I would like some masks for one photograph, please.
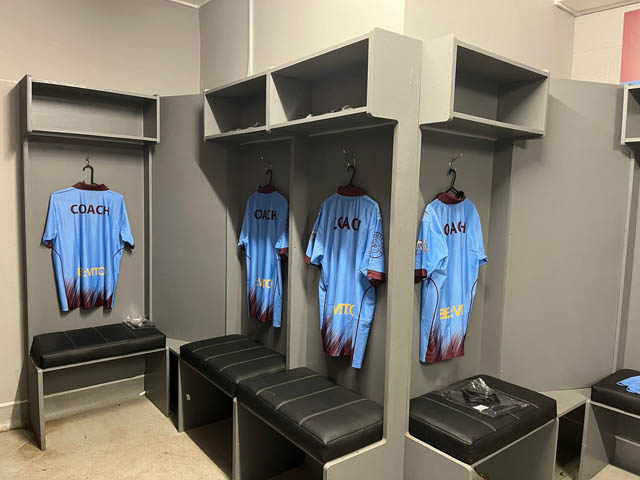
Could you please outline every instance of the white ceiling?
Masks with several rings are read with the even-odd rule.
[[[180,4],[194,8],[199,8],[201,7],[210,1],[211,0],[156,0],[159,1],[171,1],[169,2]]]
[[[557,6],[566,10],[576,16],[587,14],[619,7],[639,2],[636,0],[615,1],[609,0],[554,0],[554,2]]]

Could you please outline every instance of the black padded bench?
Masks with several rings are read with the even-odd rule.
[[[165,335],[153,327],[136,329],[131,328],[123,323],[118,323],[87,328],[40,334],[33,337],[30,354],[29,368],[33,370],[33,375],[29,375],[29,406],[31,425],[40,448],[45,450],[44,382],[46,373],[96,363],[141,355],[145,355],[145,391],[150,400],[166,415],[168,414],[168,354]]]
[[[307,368],[294,369],[246,381],[239,385],[238,394],[238,402],[249,409],[253,413],[301,449],[321,463],[325,463],[383,439],[383,408],[372,401],[351,390],[340,386],[328,379]]]
[[[582,451],[579,476],[579,480],[585,480],[595,477],[604,467],[611,464],[635,474],[640,476],[640,395],[628,392],[626,386],[621,386],[616,383],[631,377],[640,376],[640,371],[627,369],[622,369],[597,382],[591,388],[591,395],[586,408]]]
[[[442,396],[435,393],[428,393],[411,400],[410,409],[409,432],[414,436],[455,458],[468,464],[472,464],[485,457],[554,419],[556,415],[556,401],[541,394],[489,376],[481,375],[488,386],[532,405],[516,412],[494,418],[482,414],[466,407],[454,403]]]
[[[591,401],[610,406],[626,412],[640,416],[640,395],[627,392],[627,387],[618,385],[617,383],[631,377],[640,376],[640,371],[627,369],[623,369],[605,378],[592,386],[591,391]]]
[[[236,398],[238,385],[250,379],[283,371],[286,366],[286,359],[282,354],[265,347],[242,335],[235,334],[183,344],[180,348],[179,431],[184,431],[231,415],[232,404],[225,397]],[[225,394],[220,397],[219,392]],[[202,379],[207,380],[203,384]]]

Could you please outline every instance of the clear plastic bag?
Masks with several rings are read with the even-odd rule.
[[[144,316],[138,315],[127,314],[124,318],[124,323],[133,329],[146,328],[153,327],[154,325],[152,321]]]
[[[490,388],[481,377],[474,379],[466,380],[450,386],[444,389],[434,392],[452,402],[471,409],[478,413],[494,418],[516,411],[526,408],[531,405],[497,390]]]

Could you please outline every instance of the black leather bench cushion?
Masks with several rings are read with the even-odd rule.
[[[282,371],[286,368],[285,357],[281,354],[265,347],[241,335],[228,335],[194,342],[180,346],[180,357],[232,397],[236,396],[238,383],[256,377]]]
[[[627,387],[617,385],[617,382],[621,381],[627,378],[640,375],[640,371],[627,369],[620,370],[604,379],[592,386],[591,399],[592,401],[608,405],[633,414],[640,415],[640,395],[627,392]]]
[[[31,349],[31,355],[37,365],[41,368],[47,368],[123,355],[165,347],[166,342],[165,335],[153,327],[133,329],[123,323],[118,323],[95,327],[42,334],[33,337]]]
[[[383,408],[353,391],[337,385],[328,379],[307,368],[298,368],[240,383],[238,391],[238,401],[250,408],[254,413],[273,426],[298,446],[323,463],[339,457],[380,440],[383,432]]]
[[[529,403],[530,407],[495,418],[480,414],[467,407],[458,405],[435,393],[429,393],[411,400],[410,409],[409,432],[415,437],[455,458],[468,464],[472,464],[522,437],[556,417],[556,401],[533,391],[484,375],[478,375],[470,378],[481,377],[490,387]]]

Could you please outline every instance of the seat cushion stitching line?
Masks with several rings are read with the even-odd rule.
[[[96,328],[94,330],[97,332],[107,345],[109,342],[103,334]]]
[[[318,412],[309,415],[301,419],[298,423],[299,426],[302,426],[303,423],[310,419],[323,414],[343,408],[349,406],[353,404],[359,403],[368,400],[365,398],[360,398],[350,402],[337,406]]]
[[[429,397],[422,396],[418,398],[433,402],[433,403],[437,404],[454,411],[469,418],[478,422],[490,428],[494,433],[498,430],[488,423],[469,414],[456,409],[446,404],[437,401]]]
[[[290,399],[283,401],[274,408],[278,410],[283,406],[289,403],[300,399],[309,397],[317,394],[320,393],[332,390],[341,387],[337,385],[333,385],[333,386],[316,391],[309,393]]]
[[[284,385],[294,383],[301,380],[305,379],[319,376],[319,374],[314,374],[283,382],[273,385],[267,386],[269,387],[264,387],[256,392],[255,395],[258,396],[265,391]]]
[[[234,363],[226,366],[218,370],[221,372],[231,367],[246,363],[259,360],[276,356],[280,356],[280,354],[276,353],[272,354],[243,361]]]
[[[211,356],[204,359],[204,363],[210,360],[211,359],[227,355],[229,355],[246,351],[262,348],[265,348],[261,346],[254,346],[256,347],[252,347],[240,350],[236,350],[231,352],[228,352]]]
[[[217,344],[210,344],[205,346],[199,347],[191,351],[191,353],[193,353],[202,349],[211,347],[224,345],[243,341],[247,341],[249,339],[240,339],[238,340],[230,341]]]
[[[381,420],[364,427],[362,427],[355,431],[344,434],[324,444],[326,445],[330,445],[335,442],[340,440],[343,438],[356,433],[361,433],[363,430],[374,427],[384,422]],[[305,430],[312,434],[314,434],[308,430],[306,428]]]
[[[73,345],[74,349],[76,349],[78,348],[76,344],[73,340],[68,334],[67,331],[62,332],[64,333],[67,338],[71,343]]]

